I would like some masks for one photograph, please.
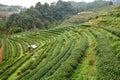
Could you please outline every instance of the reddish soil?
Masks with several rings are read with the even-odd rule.
[[[94,67],[94,62],[96,61],[91,59],[93,56],[91,53],[89,54],[88,55],[87,53],[86,58],[90,59],[89,61],[89,65],[92,67]]]
[[[89,63],[90,66],[93,67],[94,67],[94,63],[95,61],[94,60],[90,60]]]
[[[0,48],[0,63],[2,60],[2,48]]]
[[[86,58],[90,58],[89,59],[93,57],[94,56],[90,53],[91,54],[87,54],[86,57]]]

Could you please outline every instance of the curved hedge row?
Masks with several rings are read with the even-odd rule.
[[[120,37],[120,28],[107,27],[100,27],[110,32],[119,37]]]
[[[111,47],[110,46],[109,41],[106,37],[105,39],[105,36],[98,32],[94,30],[90,29],[90,32],[96,37],[97,43],[97,53],[98,57],[97,64],[97,80],[119,80],[120,78],[118,77],[120,73],[120,64],[119,66],[120,63],[117,58],[116,58],[114,53]]]

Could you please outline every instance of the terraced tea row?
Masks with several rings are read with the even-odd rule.
[[[97,80],[108,80],[112,79],[115,80],[119,80],[120,78],[120,77],[118,77],[120,73],[120,67],[119,63],[120,63],[118,59],[114,53],[114,51],[111,47],[109,41],[104,35],[97,31],[90,29],[90,32],[96,37],[97,43],[97,57],[98,55],[97,64]]]

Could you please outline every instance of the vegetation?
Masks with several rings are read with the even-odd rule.
[[[32,7],[26,11],[19,14],[15,14],[11,16],[7,23],[3,24],[3,22],[0,23],[1,24],[0,31],[1,29],[0,42],[0,47],[2,47],[0,50],[0,59],[2,55],[2,60],[0,63],[0,80],[120,80],[120,76],[119,78],[120,72],[120,32],[119,21],[114,24],[108,23],[106,18],[104,17],[108,17],[108,22],[110,17],[115,19],[120,17],[119,16],[119,6],[112,8],[110,12],[107,7],[108,12],[106,14],[106,11],[106,10],[100,12],[105,12],[101,15],[99,15],[99,13],[96,9],[92,14],[87,13],[77,14],[66,20],[63,19],[66,19],[63,17],[67,17],[75,13],[72,13],[77,10],[73,9],[75,8],[72,8],[70,3],[59,0],[56,4],[58,5],[53,4],[49,6],[47,3],[43,4],[37,3],[35,7]],[[56,25],[57,21],[61,23],[61,24],[54,28],[48,29],[39,30],[36,28],[46,28],[46,25],[50,26],[54,24],[46,24],[49,23],[56,23],[53,25]],[[52,7],[53,11],[53,12],[57,10],[64,11],[59,13],[61,13],[61,14],[57,13],[48,13],[48,12]],[[63,10],[63,6],[65,7],[66,4],[67,10],[72,10],[74,11],[69,13],[64,9]],[[32,50],[28,49],[32,45],[38,46],[36,48],[32,48]],[[13,24],[17,25],[19,24],[16,24],[18,18],[20,25],[18,26],[14,26]],[[99,22],[100,17],[101,19],[106,21],[100,22],[99,24],[94,22]],[[30,29],[32,30],[29,31],[23,32],[26,29]],[[4,28],[5,24],[10,25]],[[7,34],[8,33],[12,35],[4,35],[3,33]],[[44,20],[48,20],[48,22],[44,23]],[[31,15],[31,12],[34,12],[34,15]],[[38,17],[38,22],[36,21],[36,17]],[[55,22],[51,22],[52,18]],[[5,32],[1,30],[7,29]],[[55,14],[59,16],[55,17]],[[27,21],[29,23],[27,23],[23,21]],[[42,13],[44,10],[45,14]],[[60,20],[65,20],[62,22]],[[41,14],[38,13],[41,11]],[[59,17],[62,14],[63,14],[61,17]],[[116,24],[118,24],[117,26],[116,28]],[[32,29],[31,28],[31,24],[32,25]],[[46,15],[49,14],[50,16]],[[26,26],[29,25],[29,27]]]
[[[107,6],[113,5],[113,2],[112,1],[100,0],[96,0],[94,1],[89,3],[83,2],[77,2],[79,3],[72,1],[71,4],[79,9],[77,10],[81,12],[82,11],[95,9]]]
[[[100,0],[89,3],[80,2],[80,3],[71,2],[69,1],[70,2],[65,2],[61,0],[57,1],[59,2],[54,3],[54,2],[49,5],[48,3],[41,4],[40,2],[36,3],[36,5],[34,7],[32,6],[29,8],[27,10],[18,6],[11,6],[11,7],[5,5],[1,5],[2,10],[4,7],[8,7],[8,11],[7,9],[8,12],[10,7],[10,12],[11,11],[15,10],[16,11],[16,12],[12,12],[16,14],[12,14],[10,17],[5,13],[2,13],[3,14],[0,18],[4,23],[5,21],[4,25],[1,26],[5,28],[4,29],[3,31],[9,34],[17,33],[26,31],[30,30],[32,25],[35,25],[37,29],[45,29],[52,28],[59,25],[60,24],[66,19],[70,18],[73,15],[77,14],[79,12],[87,10],[91,10],[106,6],[112,5],[112,2],[108,1],[106,1]],[[17,12],[16,9],[17,10],[21,9],[19,10],[23,12],[19,12],[21,13]],[[6,16],[6,17],[4,16],[5,14],[7,15]],[[2,23],[1,20],[0,23]],[[84,21],[86,21],[85,19]],[[82,20],[81,22],[83,22]]]
[[[100,11],[99,15],[95,16],[97,17],[89,21],[90,23],[91,24],[97,26],[104,26],[108,27],[106,26],[113,27],[120,27],[120,22],[119,24],[120,19],[119,15],[120,17],[120,11],[119,13],[120,9],[120,6],[113,6],[115,7],[106,8],[110,11],[108,11],[106,9],[101,12],[103,13],[102,15]],[[111,9],[112,10],[110,10],[110,9]]]
[[[97,73],[99,73],[97,76],[97,80],[106,80],[104,79],[108,80],[112,79],[115,80],[120,79],[116,76],[118,76],[119,72],[120,65],[118,65],[119,63],[118,59],[114,53],[114,52],[111,47],[110,47],[108,42],[110,41],[108,40],[102,35],[98,32],[96,32],[92,30],[90,30],[96,38],[96,39],[98,43],[97,44],[97,48],[98,50],[97,51],[98,59],[97,62],[98,60],[97,65],[97,69],[98,67]]]
[[[36,25],[37,28],[42,29],[47,29],[58,24],[60,21],[65,19],[72,15],[73,15],[77,12],[76,11],[69,2],[64,2],[60,0],[56,3],[51,3],[51,5],[47,4],[49,3],[41,4],[40,2],[36,3],[35,7],[32,6],[24,12],[22,12],[19,14],[15,14],[11,15],[11,16],[7,22],[6,25],[8,28],[15,27],[19,27],[23,29],[31,29],[31,25],[33,24]]]
[[[78,64],[82,64],[82,58],[83,59],[89,59],[87,55],[89,54],[93,55],[97,57],[95,61],[94,62],[91,55],[91,59],[88,64],[83,64],[83,66],[88,65],[90,70],[91,66],[96,70],[92,73],[86,74],[86,76],[88,76],[92,75],[92,77],[90,78],[89,77],[86,79],[91,79],[93,78],[96,80],[104,80],[104,79],[108,80],[112,79],[119,80],[119,67],[120,69],[118,57],[119,57],[119,47],[112,46],[108,43],[109,41],[107,38],[115,36],[118,40],[120,40],[118,36],[106,30],[101,28],[90,27],[82,28],[81,26],[75,27],[77,26],[73,26],[71,27],[67,27],[55,29],[33,32],[34,33],[28,32],[17,34],[12,35],[7,38],[2,39],[3,49],[3,59],[1,63],[0,64],[0,79],[4,80],[8,79],[9,80],[25,80],[27,79],[36,80],[40,79],[45,80],[67,80],[72,79],[75,75],[74,70],[75,72],[76,68],[79,73],[77,66],[81,66]],[[28,47],[28,46],[34,44],[38,46],[38,47],[31,52],[29,52]],[[105,37],[103,35],[104,31],[106,34],[111,33],[111,35]],[[81,76],[81,77],[78,78],[74,78],[75,80],[85,78]],[[115,44],[113,43],[117,41],[113,40],[111,44]],[[114,52],[113,50],[115,47],[116,51]],[[83,70],[84,73],[84,69],[79,69]],[[94,39],[93,43],[92,39]],[[92,53],[90,52],[94,50]],[[93,48],[91,46],[92,44]],[[79,74],[82,75],[82,73]],[[88,45],[89,42],[89,47]],[[95,75],[92,74],[97,74]]]

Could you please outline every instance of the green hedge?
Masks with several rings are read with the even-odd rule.
[[[107,27],[100,27],[110,32],[119,37],[120,37],[120,28]]]
[[[120,63],[116,57],[116,54],[115,56],[114,52],[110,46],[109,41],[105,36],[98,32],[94,30],[90,29],[90,32],[96,37],[97,43],[97,57],[98,55],[97,63],[96,67],[97,65],[97,80],[119,80],[120,78],[119,76],[120,72],[120,64],[119,66]]]
[[[61,64],[60,68],[58,68],[58,70],[51,76],[44,80],[70,80],[70,76],[75,68],[78,64],[80,59],[82,59],[83,56],[86,49],[88,45],[87,37],[85,35],[83,36],[82,37],[81,42],[79,46],[75,49],[72,51],[70,56],[66,61]]]

